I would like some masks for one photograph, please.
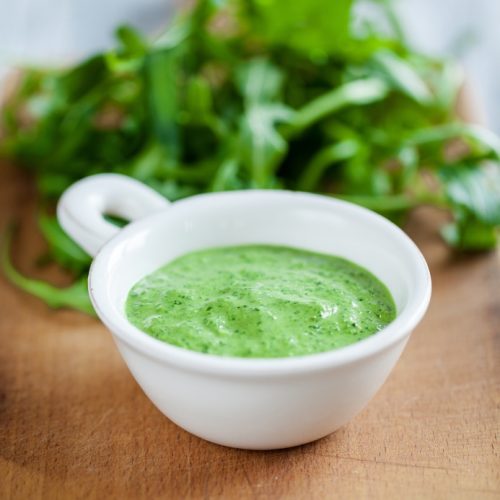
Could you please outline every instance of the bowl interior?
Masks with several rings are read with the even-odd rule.
[[[371,212],[351,204],[315,195],[277,191],[246,191],[203,195],[175,203],[170,209],[132,224],[121,231],[99,254],[91,272],[92,287],[99,290],[96,300],[108,302],[102,307],[114,309],[114,313],[124,316],[124,306],[129,290],[140,279],[176,257],[203,248],[257,243],[285,245],[344,257],[368,269],[388,287],[396,303],[398,315],[412,302],[425,295],[425,287],[429,286],[427,268],[423,257],[406,235],[389,221]]]

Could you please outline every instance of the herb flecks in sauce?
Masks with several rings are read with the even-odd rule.
[[[143,331],[160,340],[190,350],[224,356],[269,358],[302,355],[326,351],[354,343],[379,331],[395,318],[395,305],[387,288],[368,271],[342,258],[286,247],[263,245],[252,245],[209,249],[188,254],[176,259],[138,282],[129,293],[125,309],[129,321]]]

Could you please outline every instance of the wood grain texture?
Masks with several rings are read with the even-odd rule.
[[[422,249],[430,265],[435,289],[429,313],[412,337],[393,374],[368,407],[346,427],[318,442],[287,450],[268,452],[252,452],[230,449],[207,443],[185,432],[161,415],[141,392],[118,355],[108,332],[95,320],[71,311],[53,311],[0,279],[0,497],[20,499],[97,498],[399,498],[500,498],[500,463],[498,435],[500,430],[500,272],[498,253],[464,257],[453,256],[434,233],[441,214],[422,209],[412,217],[407,230]],[[0,164],[0,213],[2,233],[11,217],[22,218],[21,230],[14,248],[15,263],[25,272],[47,276],[62,285],[69,279],[53,268],[37,270],[32,263],[44,248],[34,225],[34,193],[28,178]]]

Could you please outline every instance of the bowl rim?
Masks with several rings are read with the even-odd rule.
[[[424,257],[416,245],[400,228],[384,217],[372,211],[349,202],[317,194],[283,190],[256,190],[247,190],[199,194],[176,202],[164,210],[129,224],[121,230],[99,250],[91,265],[88,282],[90,298],[98,316],[111,332],[115,338],[122,341],[134,350],[154,360],[169,364],[185,370],[222,375],[249,376],[290,375],[295,373],[314,372],[362,361],[388,349],[408,337],[425,313],[429,305],[432,287],[430,271]],[[289,201],[292,197],[294,202],[311,200],[328,205],[330,209],[335,205],[353,214],[369,219],[371,223],[390,231],[400,240],[408,254],[418,280],[414,287],[415,293],[395,319],[380,331],[355,343],[337,349],[308,355],[274,358],[250,358],[228,357],[198,352],[175,346],[154,338],[131,324],[123,314],[119,314],[109,303],[105,282],[106,268],[110,258],[114,256],[116,247],[140,231],[152,227],[168,214],[174,214],[175,208],[189,204],[202,203],[211,198],[232,198],[243,197],[248,198],[266,196]]]

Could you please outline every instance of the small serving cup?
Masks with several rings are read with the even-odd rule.
[[[244,449],[272,449],[289,447],[309,442],[329,434],[345,424],[367,404],[384,382],[400,356],[413,330],[427,309],[431,293],[431,280],[426,262],[414,243],[396,226],[381,216],[353,204],[319,195],[275,190],[254,190],[204,194],[171,203],[144,185],[127,177],[113,174],[103,174],[83,179],[68,189],[61,198],[57,216],[63,228],[77,243],[94,257],[89,276],[89,293],[97,314],[112,333],[117,346],[136,381],[159,410],[182,428],[211,442]],[[268,244],[289,246],[344,257],[368,269],[388,287],[397,305],[397,318],[381,331],[352,345],[317,354],[284,358],[258,359],[223,357],[190,351],[158,340],[141,331],[129,322],[125,313],[125,302],[131,287],[140,279],[177,257],[199,249],[243,244]],[[134,221],[121,230],[104,219],[105,213]]]

